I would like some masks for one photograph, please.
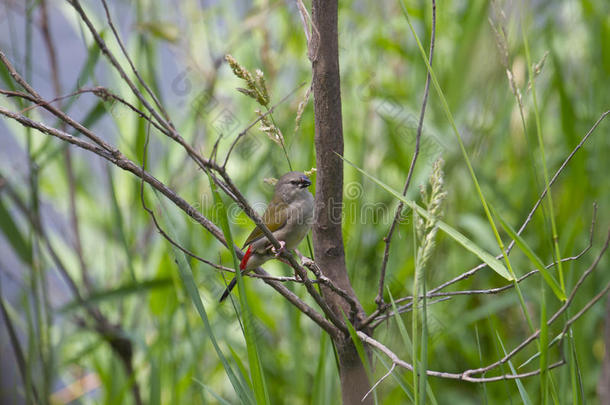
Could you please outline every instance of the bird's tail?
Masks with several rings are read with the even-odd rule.
[[[223,302],[230,294],[232,290],[235,286],[237,282],[237,278],[235,276],[231,281],[227,287],[219,300],[219,302]]]
[[[238,278],[234,277],[229,284],[225,290],[219,301],[220,302],[224,301],[229,295],[234,288],[237,282],[237,279]],[[249,246],[246,252],[241,261],[239,266],[241,271],[245,270],[247,263],[249,259],[252,254],[252,246]]]
[[[247,263],[252,253],[252,246],[250,245],[247,250],[242,259],[239,266],[242,271],[246,268]]]

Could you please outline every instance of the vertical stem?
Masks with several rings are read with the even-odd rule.
[[[419,264],[418,256],[417,239],[415,230],[417,214],[413,210],[413,233],[412,233],[414,249],[414,273],[413,288],[412,319],[412,347],[413,369],[413,379],[414,401],[414,405],[419,405],[420,401],[419,392],[419,333],[418,327],[419,309],[419,280],[421,268]]]
[[[558,271],[560,285],[563,292],[565,292],[565,286],[561,256],[558,240],[558,234],[554,212],[552,195],[550,187],[549,176],[546,162],[546,158],[544,144],[542,136],[542,130],[538,105],[534,74],[530,54],[528,41],[525,29],[525,23],[522,15],[521,22],[521,30],[523,39],[524,47],[528,69],[528,75],[530,80],[536,127],[537,138],[539,145],[543,170],[543,174],[545,183],[545,188],[547,192],[547,203],[551,225],[552,233],[552,240],[554,248],[555,261]]]
[[[338,0],[312,0],[312,20],[316,34],[311,42],[312,58],[315,129],[316,166],[317,168],[315,205],[316,215],[313,233],[314,256],[316,261],[326,276],[358,302],[348,277],[345,262],[342,228],[343,162],[339,155],[343,155],[344,145],[343,141],[338,42]],[[365,369],[354,345],[349,336],[341,335],[333,340],[337,349],[343,404],[372,404],[372,396],[362,399],[371,387]],[[322,287],[321,291],[331,310],[339,316],[350,313],[349,306],[344,299],[326,287]],[[358,303],[359,309],[356,319],[350,319],[356,327],[364,316],[364,312]]]

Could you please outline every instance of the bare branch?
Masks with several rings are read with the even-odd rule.
[[[402,215],[402,211],[404,207],[404,203],[400,201],[397,206],[393,221],[387,235],[384,239],[385,244],[384,253],[381,266],[378,292],[375,301],[379,310],[385,306],[383,294],[387,264],[389,259],[390,247],[392,237]],[[431,74],[428,70],[426,79],[424,93],[416,135],[416,140],[414,153],[410,165],[406,181],[401,195],[406,196],[414,171],[415,165],[419,155],[421,138],[425,113],[428,99]],[[436,1],[432,0],[432,19],[431,34],[429,54],[429,65],[432,66],[434,52],[436,29]]]
[[[95,154],[109,161],[115,165],[141,178],[161,193],[201,225],[226,247],[226,242],[220,229],[167,186],[123,155],[117,150],[111,153],[88,142],[42,123],[36,122],[20,114],[12,112],[0,107],[0,114],[16,120],[25,126],[30,127],[44,133],[58,138]],[[332,336],[338,333],[337,328],[278,281],[265,278],[265,282],[270,285]],[[305,271],[294,259],[291,255],[284,253],[293,267],[297,266],[302,275],[306,275]],[[325,304],[315,289],[311,280],[305,280],[304,282],[309,292],[313,290],[317,295],[322,303],[321,308]],[[263,269],[257,269],[256,274],[269,276]],[[244,255],[237,246],[233,246],[238,255]],[[342,324],[336,316],[333,321]],[[236,190],[235,186],[231,183],[232,187]],[[254,212],[251,206],[250,211]]]
[[[89,18],[80,5],[79,0],[69,0],[70,3],[81,17],[87,26],[89,30],[100,49],[117,71],[121,77],[130,88],[134,94],[157,121],[160,125],[166,129],[165,134],[173,140],[180,144],[191,158],[200,166],[202,170],[207,171],[207,169],[215,169],[217,166],[205,159],[190,145],[183,138],[176,130],[172,124],[163,119],[155,109],[154,109],[129,78],[126,73],[112,53],[109,50],[104,41],[93,25]]]
[[[377,381],[365,395],[362,399],[363,400],[371,393],[376,389],[378,385],[390,375],[394,370],[396,366],[396,364],[397,363],[393,362],[391,367],[388,372]]]
[[[154,213],[146,204],[144,196],[144,182],[141,178],[140,185],[140,198],[143,209],[149,214],[157,231],[172,245],[187,255],[195,259],[216,269],[234,274],[235,270],[232,268],[220,265],[203,258],[187,249],[177,242],[166,233],[158,222]],[[266,280],[271,280],[281,282],[293,281],[294,282],[300,283],[304,282],[293,277],[279,277],[264,275],[253,273],[245,273],[244,275],[254,278],[258,278]],[[146,171],[147,152],[149,140],[149,134],[148,132],[145,141],[142,162],[142,171]],[[149,123],[153,123],[150,120]]]
[[[102,0],[103,5],[108,23],[111,29],[116,40],[117,41],[124,56],[127,60],[130,66],[132,71],[137,78],[141,85],[142,85],[153,100],[163,115],[168,124],[173,127],[169,116],[160,102],[154,93],[150,88],[147,83],[143,80],[126,50],[122,40],[117,31],[112,21],[106,0]]]
[[[559,176],[563,171],[574,155],[578,152],[602,121],[610,114],[610,110],[603,113],[600,117],[581,140],[577,146],[575,147],[549,181],[549,187],[553,185]],[[431,292],[435,292],[445,288],[450,285],[454,284],[470,277],[480,270],[488,266],[484,263],[483,263],[475,267],[444,283],[434,288]],[[546,188],[541,194],[531,210],[530,211],[525,221],[517,232],[518,236],[522,233],[532,219],[533,215],[546,195]],[[514,246],[515,242],[511,241],[507,247],[506,252],[508,255]],[[499,255],[495,257],[500,260],[503,256]]]
[[[567,309],[572,302],[579,288],[591,272],[595,269],[601,258],[607,249],[610,241],[610,231],[604,245],[604,246],[595,260],[592,264],[581,276],[575,285],[570,295],[566,301],[550,319],[546,322],[549,326]],[[541,330],[538,330],[532,334],[519,345],[501,359],[487,366],[476,369],[468,370],[463,373],[469,375],[474,374],[478,374],[486,372],[506,362],[539,336]],[[608,287],[602,291],[606,292]]]
[[[98,144],[103,145],[105,152],[87,142],[81,140],[61,131],[41,123],[37,123],[22,115],[13,113],[0,107],[0,113],[16,120],[27,126],[34,128],[95,153],[120,167],[137,175],[157,189],[202,225],[220,241],[226,245],[221,231],[210,221],[191,207],[188,203],[178,196],[169,188],[122,155],[120,151],[109,146],[89,130],[73,120],[68,116],[43,100],[21,77],[13,68],[1,51],[0,58],[8,68],[11,76],[34,97],[36,103],[41,103],[48,110],[77,129]],[[280,245],[277,240],[262,222],[260,218],[234,184],[225,170],[216,164],[205,159],[198,153],[177,133],[173,127],[164,122],[138,91],[108,49],[77,0],[70,0],[89,28],[100,48],[130,86],[136,95],[159,122],[169,131],[168,136],[182,146],[190,157],[204,170],[208,172],[221,189],[237,202],[244,211],[259,227],[274,246],[279,249]],[[329,319],[347,334],[347,329],[339,317],[331,311],[326,303],[308,278],[305,270],[292,256],[285,252],[282,257],[287,260],[303,280],[307,290]],[[323,320],[322,327],[334,337],[336,330],[329,327],[328,321],[318,317],[315,321],[319,324]],[[222,178],[223,182],[211,173],[209,169],[216,171]],[[289,300],[294,303],[295,294]],[[287,288],[282,294],[286,297]],[[274,289],[279,291],[277,284]],[[274,282],[268,279],[269,284]],[[311,315],[312,311],[306,312]]]
[[[40,96],[16,71],[10,62],[2,51],[0,51],[0,59],[7,68],[9,73],[18,84],[19,84],[32,96],[31,101],[42,104],[40,105],[53,114],[63,122],[68,124],[111,154],[117,152],[115,148],[112,147],[100,138],[98,137],[91,131],[72,119],[66,114],[51,104],[44,101]]]
[[[455,379],[473,382],[489,382],[507,379],[523,378],[536,375],[540,373],[539,369],[528,373],[513,375],[507,375],[495,377],[471,377],[474,375],[485,373],[490,371],[506,363],[530,343],[539,337],[540,331],[539,329],[522,342],[514,349],[499,360],[484,367],[466,370],[460,373],[450,373],[427,370],[427,375],[444,378]],[[577,292],[588,276],[592,273],[607,250],[610,243],[610,231],[609,231],[604,245],[597,257],[587,270],[582,274],[565,303],[548,319],[547,324],[549,326],[559,318],[572,303]],[[412,371],[412,365],[399,359],[391,350],[379,342],[360,331],[356,332],[363,341],[384,352],[395,364]],[[602,291],[601,291],[592,299],[576,314],[568,320],[564,326],[561,336],[563,337],[571,325],[604,296],[610,289],[610,281]],[[548,367],[548,369],[560,366],[565,363],[563,360]],[[552,342],[549,347],[553,346],[554,342]]]
[[[105,150],[57,129],[34,121],[20,114],[17,114],[0,107],[0,114],[14,119],[29,127],[37,129],[44,133],[54,136],[94,153],[108,160],[123,169],[131,172],[153,186],[209,231],[215,237],[224,244],[226,243],[220,229],[197,211],[165,185],[125,157],[119,150],[112,147],[104,142],[92,132],[73,120],[67,115],[43,100],[21,77],[13,68],[2,52],[0,52],[0,59],[4,62],[12,76],[33,96],[32,101],[40,103],[60,119],[67,122],[96,143],[101,144]],[[221,189],[237,202],[244,211],[260,228],[274,246],[279,249],[279,243],[263,223],[260,218],[234,184],[224,169],[200,156],[180,135],[173,131],[169,136],[184,147],[190,157],[204,170],[212,169],[219,173],[224,181],[220,181],[216,176],[210,173]],[[297,263],[293,256],[284,251],[283,258],[287,260],[303,280],[309,293],[332,322],[340,328],[347,332],[343,323],[338,316],[332,313],[325,302],[307,277],[305,269]],[[318,317],[315,321],[333,336],[337,333],[324,318]],[[275,284],[274,288],[282,293],[287,298],[286,291]],[[294,305],[296,296],[292,294],[289,299]],[[312,315],[315,311],[308,309],[307,314]],[[269,284],[274,282],[268,279]],[[244,254],[238,249],[240,255]],[[299,308],[304,308],[299,304]]]
[[[566,158],[549,181],[549,187],[552,186],[576,153],[581,149],[584,144],[594,132],[602,121],[610,114],[610,109],[602,114],[577,145]],[[467,271],[466,271],[455,277],[430,290],[429,293],[435,293],[447,287],[472,276],[481,270],[487,267],[487,264],[482,263]],[[525,221],[517,232],[518,236],[522,233],[531,220],[535,211],[536,211],[546,194],[546,190],[544,190],[530,211]],[[386,304],[381,306],[370,315],[366,319],[363,325],[370,323],[376,317],[389,309],[390,305]],[[506,253],[509,254],[513,247],[515,242],[511,241],[507,246]],[[498,255],[495,259],[501,259],[503,255]]]
[[[304,258],[303,262],[304,266],[310,269],[314,274],[317,278],[318,282],[328,287],[343,298],[350,306],[350,319],[356,320],[359,309],[357,302],[346,291],[339,287],[331,280],[323,274],[318,265],[312,260],[308,258]]]
[[[88,28],[99,48],[119,74],[122,80],[129,86],[133,93],[142,103],[145,107],[155,118],[161,125],[170,131],[174,128],[155,110],[141,93],[129,77],[118,61],[108,48],[105,42],[81,6],[79,0],[69,0],[69,2],[80,16],[83,21]],[[116,30],[112,32],[116,34]]]
[[[450,297],[462,295],[495,294],[514,288],[514,282],[504,286],[490,289],[470,290],[464,290],[449,292],[428,292],[426,295],[427,298],[436,297]],[[593,203],[593,211],[589,234],[589,243],[581,252],[574,256],[563,258],[560,260],[563,262],[578,260],[589,251],[593,244],[594,231],[596,222],[597,208],[597,204]],[[369,325],[371,329],[374,329],[390,317],[396,315],[393,311],[387,314],[383,314],[386,308],[382,308],[375,311],[365,319],[361,327]],[[524,275],[517,280],[517,284],[521,282],[533,275],[538,273],[540,270],[534,269]],[[406,312],[412,307],[412,302],[406,304],[397,308],[399,314]],[[396,304],[408,301],[412,301],[412,296],[395,299]],[[557,264],[554,262],[544,266],[548,269],[553,267]],[[421,295],[420,299],[424,297]]]
[[[309,294],[313,297],[324,313],[331,321],[335,326],[345,333],[348,333],[347,328],[337,314],[332,311],[327,303],[322,297],[308,278],[306,270],[297,262],[293,255],[286,251],[283,251],[280,257],[289,263],[303,281]],[[263,222],[259,215],[249,204],[243,195],[233,182],[224,169],[218,167],[217,171],[223,179],[228,189],[233,193],[235,200],[242,209],[255,223],[269,241],[276,249],[281,250],[281,246],[273,234]]]
[[[282,104],[290,98],[297,91],[306,83],[301,83],[300,85],[293,89],[290,93],[285,96],[278,102],[252,122],[243,130],[240,132],[232,143],[228,151],[223,164],[222,167],[224,169],[226,168],[229,158],[235,146],[243,136],[245,136],[252,127],[265,117],[270,114],[272,114],[276,107]]]
[[[426,370],[426,375],[441,378],[459,380],[476,383],[482,383],[500,381],[504,380],[519,379],[530,377],[540,374],[540,369],[525,373],[517,374],[508,374],[491,377],[473,377],[464,373],[454,373],[442,372],[431,370]],[[361,331],[357,331],[357,336],[364,342],[379,350],[389,357],[393,364],[413,372],[413,366],[409,363],[402,360],[391,350],[380,342],[372,338]],[[565,364],[565,360],[561,360],[548,366],[548,369],[552,369]]]
[[[93,285],[84,257],[82,246],[76,202],[76,197],[75,178],[71,155],[69,147],[64,149],[65,161],[65,167],[68,180],[68,197],[69,204],[70,222],[74,239],[75,250],[79,263],[82,280],[85,287],[91,292]],[[43,35],[43,39],[48,52],[49,62],[51,70],[51,77],[56,99],[59,99],[62,92],[60,80],[59,66],[57,60],[55,45],[52,39],[50,25],[46,0],[40,0],[41,20],[41,28]],[[136,403],[140,403],[138,386],[134,385],[134,392]],[[65,122],[60,120],[60,129],[65,130]],[[59,109],[61,109],[60,100],[57,100]]]
[[[465,295],[474,295],[497,294],[508,290],[514,288],[514,283],[503,286],[489,289],[463,290],[447,292],[429,292],[425,295],[427,298],[438,297],[451,297]],[[589,234],[589,243],[581,252],[574,256],[562,258],[561,261],[566,262],[578,260],[589,251],[593,244],[594,231],[596,219],[597,206],[594,202],[594,209]],[[381,315],[374,311],[362,324],[369,325],[373,329],[380,325],[384,321],[390,317],[395,315],[394,311]],[[399,314],[406,312],[412,307],[413,296],[409,296],[399,298],[394,301],[397,304],[408,301],[408,303],[397,308]],[[539,273],[539,270],[535,269],[518,278],[517,283],[521,282],[533,275]],[[557,263],[553,262],[545,266],[546,270],[554,267]],[[418,299],[421,299],[425,296],[421,295]]]

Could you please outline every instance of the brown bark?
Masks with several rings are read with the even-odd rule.
[[[313,239],[315,260],[325,275],[357,301],[346,271],[342,229],[343,162],[336,154],[343,155],[343,140],[339,64],[338,55],[338,29],[337,0],[314,0],[312,7],[312,19],[315,26],[309,53],[312,57],[315,129],[316,167],[317,167],[315,204],[316,208],[316,220],[313,229]],[[333,340],[338,354],[343,404],[372,404],[371,395],[362,403],[362,398],[371,387],[365,369],[350,337],[341,334]],[[341,316],[350,314],[350,308],[344,299],[326,287],[321,287],[322,292],[332,311]],[[359,303],[359,313],[357,318],[350,321],[357,323],[365,315]]]

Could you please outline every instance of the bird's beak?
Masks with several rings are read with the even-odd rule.
[[[300,188],[304,188],[308,187],[312,184],[309,178],[304,176],[304,177],[301,178],[301,181]]]

